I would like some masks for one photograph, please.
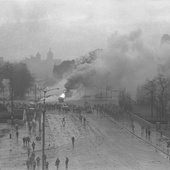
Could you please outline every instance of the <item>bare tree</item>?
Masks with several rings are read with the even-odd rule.
[[[119,106],[127,111],[132,111],[133,110],[132,106],[132,102],[131,95],[125,92],[125,89],[119,91],[119,97],[118,95],[119,101]]]
[[[167,90],[170,84],[170,79],[167,78],[163,75],[161,74],[157,76],[156,75],[155,80],[157,84],[157,94],[159,105],[159,109],[158,107],[160,114],[160,118],[164,117],[165,115],[165,98]]]
[[[151,117],[153,117],[154,104],[155,100],[156,86],[156,80],[154,79],[152,80],[147,80],[143,87],[144,89],[145,91],[146,89],[148,96],[149,94],[150,103],[151,113]]]
[[[7,62],[0,66],[0,80],[4,79],[9,79],[9,84],[11,92],[11,94],[14,94],[14,96],[22,98],[25,94],[28,88],[30,88],[32,86],[32,82],[34,82],[34,79],[31,74],[27,67],[24,63],[11,63]]]

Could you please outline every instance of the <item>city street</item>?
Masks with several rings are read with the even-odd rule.
[[[59,113],[56,111],[48,111],[46,115],[46,148],[45,153],[47,156],[47,160],[49,163],[49,170],[56,170],[55,161],[58,157],[60,160],[60,165],[59,169],[64,170],[65,168],[65,160],[67,156],[69,160],[68,170],[85,170],[89,169],[106,170],[159,170],[169,169],[170,164],[166,158],[165,158],[151,146],[133,135],[116,124],[109,115],[93,113],[94,114],[87,114],[83,113],[82,116],[86,118],[86,122],[81,122],[78,114],[74,113]],[[21,170],[26,169],[27,149],[23,147],[22,138],[28,131],[26,127],[19,129],[20,138],[17,142],[17,138],[12,138],[12,142],[11,145],[12,151],[10,151],[10,145],[9,134],[0,139],[0,158],[1,170]],[[41,142],[35,142],[35,154],[41,158]],[[38,124],[31,136],[31,144],[35,137],[38,133]],[[75,139],[75,146],[72,147],[71,139],[74,135]],[[65,116],[65,126],[63,126],[62,121]],[[13,133],[15,137],[15,129],[12,129]],[[40,165],[39,169],[41,169]]]
[[[143,0],[137,1],[125,0],[18,0],[0,0],[0,108],[0,170],[170,170],[170,38],[170,20],[169,16],[170,6],[170,0]]]

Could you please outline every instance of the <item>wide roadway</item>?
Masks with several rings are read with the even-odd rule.
[[[69,170],[88,170],[92,169],[103,170],[114,170],[112,169],[121,170],[164,170],[169,169],[170,164],[167,159],[166,159],[157,152],[150,146],[136,138],[126,131],[118,126],[112,121],[110,120],[108,116],[102,114],[98,115],[95,113],[91,114],[87,114],[83,113],[82,116],[86,118],[86,125],[81,122],[78,114],[72,113],[71,112],[67,114],[61,113],[56,112],[58,111],[51,111],[46,113],[46,117],[49,125],[47,133],[51,133],[46,136],[52,136],[49,143],[53,143],[52,144],[53,149],[46,151],[47,157],[48,162],[49,160],[49,170],[56,170],[54,163],[58,156],[60,160],[60,168],[61,170],[65,169],[65,158],[68,157],[69,159]],[[9,169],[14,170],[26,169],[25,161],[27,157],[26,153],[21,160],[17,159],[15,161],[23,161],[20,165],[13,167],[2,167],[3,170]],[[73,148],[70,140],[73,135],[75,138],[75,145]],[[66,121],[65,127],[64,128],[61,121],[64,116]],[[36,153],[41,155],[41,149]]]

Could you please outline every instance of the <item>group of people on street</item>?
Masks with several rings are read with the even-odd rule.
[[[23,145],[26,146],[24,145],[29,146],[30,141],[30,137],[28,135],[27,137],[23,137],[22,141],[23,139]]]
[[[86,118],[82,116],[82,113],[81,115],[80,113],[79,118],[82,124],[83,123],[85,126],[86,124]]]
[[[150,127],[144,128],[142,125],[141,128],[141,136],[142,138],[145,132],[145,138],[149,140],[150,140],[151,134],[151,132]]]
[[[146,128],[145,131],[146,135],[146,139],[150,140],[151,132],[150,128]]]
[[[39,166],[37,165],[36,160],[38,159],[35,159],[35,154],[34,150],[31,154],[31,150],[32,149],[28,148],[28,159],[26,160],[27,170],[31,169],[30,168],[34,170],[35,170],[36,166],[36,165]]]
[[[58,157],[55,162],[55,167],[56,165],[57,170],[59,170],[60,160]],[[68,157],[66,157],[65,164],[65,166],[66,170],[68,169],[68,165],[69,161]]]
[[[32,170],[30,169],[35,170],[37,165],[38,168],[40,165],[40,158],[38,155],[35,159],[35,153],[33,150],[30,156],[30,149],[28,152],[28,159],[26,160],[27,170]],[[44,153],[44,158],[43,156],[44,161],[44,165],[46,170],[48,170],[49,166],[49,162],[47,161],[47,157]]]
[[[36,153],[32,152],[31,157],[30,155],[26,161],[27,169],[28,170],[35,170],[37,165],[38,168],[40,165],[40,159],[39,155],[35,160],[35,154]],[[44,155],[44,160],[45,170],[48,170],[49,166],[49,162],[46,160],[46,155]],[[55,167],[56,165],[57,170],[59,170],[60,160],[58,157],[55,162]],[[67,170],[68,168],[69,159],[70,158],[66,157],[65,162],[65,169]]]

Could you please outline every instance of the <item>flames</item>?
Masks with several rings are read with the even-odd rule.
[[[60,96],[60,98],[65,98],[65,93],[62,93]]]

